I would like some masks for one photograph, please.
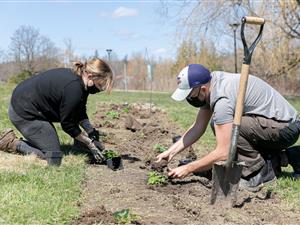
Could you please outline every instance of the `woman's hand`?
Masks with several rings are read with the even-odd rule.
[[[103,154],[102,155],[102,151],[103,149],[104,151],[104,146],[102,150],[100,147],[100,145],[98,148],[98,143],[99,143],[101,142],[93,141],[88,145],[87,145],[89,149],[93,155],[94,158],[96,159],[97,163],[101,163],[105,161],[106,160]]]

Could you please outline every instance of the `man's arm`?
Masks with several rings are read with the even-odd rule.
[[[206,109],[200,109],[197,115],[196,121],[194,123],[183,135],[181,138],[166,151],[162,153],[157,156],[157,162],[161,161],[163,159],[167,159],[165,160],[171,161],[174,156],[194,143],[202,136],[205,131],[211,117],[212,113],[210,109],[208,108],[204,108]]]
[[[216,138],[217,144],[216,148],[214,150],[198,160],[183,166],[178,167],[174,169],[169,172],[169,176],[173,177],[174,178],[183,178],[189,174],[194,172],[206,170],[212,167],[213,163],[220,161],[226,160],[228,157],[231,140],[232,127],[232,123],[225,123],[227,124],[219,125],[215,125]]]

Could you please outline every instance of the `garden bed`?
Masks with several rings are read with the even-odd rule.
[[[211,181],[206,178],[192,175],[182,180],[171,180],[167,179],[167,183],[163,185],[151,185],[147,184],[149,173],[154,170],[166,175],[166,165],[156,165],[154,161],[156,155],[172,144],[172,139],[183,132],[181,128],[170,121],[167,114],[158,108],[152,107],[151,113],[147,105],[137,104],[127,105],[103,104],[98,106],[97,111],[93,118],[93,122],[96,127],[107,134],[103,138],[106,148],[115,150],[121,155],[124,169],[113,171],[105,165],[90,165],[86,172],[86,178],[83,188],[83,201],[81,205],[81,217],[74,220],[72,224],[117,224],[114,213],[121,210],[129,209],[136,217],[127,223],[131,224],[156,225],[166,225],[219,224],[299,224],[300,214],[291,206],[287,205],[280,200],[278,196],[272,193],[266,188],[256,194],[242,191],[238,193],[238,201],[239,207],[233,208],[227,208],[221,205],[210,205]],[[191,148],[176,157],[168,167],[174,168],[178,165],[179,160],[189,158],[195,158],[195,151]]]

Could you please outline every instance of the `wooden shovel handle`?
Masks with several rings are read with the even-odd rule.
[[[234,124],[238,126],[241,124],[242,115],[244,106],[244,102],[247,85],[248,78],[249,74],[249,65],[245,64],[242,64],[241,74],[239,87],[238,94],[235,111],[234,118]]]
[[[244,18],[246,23],[250,24],[261,25],[265,23],[265,20],[262,18],[257,17],[253,17],[245,16]]]

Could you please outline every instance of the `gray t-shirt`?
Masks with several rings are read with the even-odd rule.
[[[297,117],[297,112],[294,107],[292,107],[284,97],[267,83],[255,76],[249,75],[248,83],[245,98],[245,102],[243,115],[258,115],[273,119],[280,121],[284,121],[288,122],[295,121]],[[224,72],[216,71],[212,73],[210,103],[210,107],[213,111],[212,119],[217,124],[223,124],[233,122],[234,113],[236,104],[240,78],[240,74],[236,74]]]

